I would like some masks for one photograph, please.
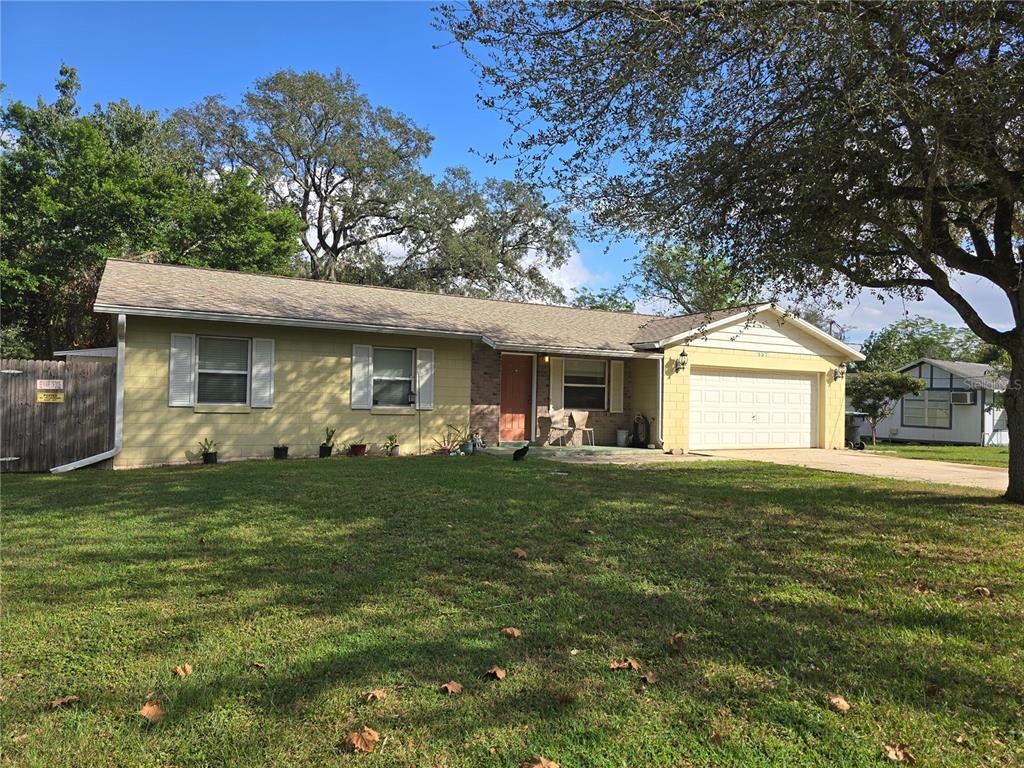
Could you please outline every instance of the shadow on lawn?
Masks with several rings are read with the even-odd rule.
[[[520,465],[483,458],[469,460],[317,461],[78,475],[73,480],[29,478],[10,505],[5,558],[53,546],[53,524],[65,523],[55,557],[82,576],[71,588],[57,571],[19,583],[17,602],[41,610],[91,603],[167,600],[177,607],[168,625],[140,632],[136,652],[191,648],[197,639],[281,609],[324,623],[315,654],[296,647],[294,656],[263,676],[241,666],[210,672],[176,694],[171,716],[215,705],[221,695],[250,697],[267,710],[301,713],[309,701],[342,682],[369,690],[385,681],[434,686],[454,675],[470,676],[498,661],[512,667],[542,661],[548,680],[526,680],[518,697],[494,696],[486,719],[433,721],[428,711],[410,716],[453,738],[539,713],[549,720],[572,716],[585,698],[599,695],[608,660],[628,653],[658,671],[663,680],[652,696],[682,694],[753,704],[776,684],[817,700],[832,689],[928,711],[981,712],[1006,727],[1015,727],[1024,693],[986,666],[985,649],[995,621],[1004,632],[1013,615],[994,615],[959,603],[991,556],[993,536],[1020,537],[1020,521],[991,495],[936,495],[921,487],[751,464],[651,467]],[[579,691],[558,681],[570,668],[568,648],[580,646],[595,659],[595,690]],[[941,645],[946,641],[973,645],[976,662],[971,668],[946,657]],[[943,592],[941,604],[912,591],[917,580],[932,582]],[[508,624],[520,624],[527,634],[519,643],[501,639],[496,630]],[[673,656],[665,641],[677,630],[686,634],[685,653]],[[510,556],[515,545],[531,555],[521,564]]]

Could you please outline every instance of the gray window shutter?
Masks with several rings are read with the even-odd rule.
[[[255,408],[272,408],[274,401],[274,369],[275,343],[273,339],[265,339],[253,338],[252,343],[251,406]]]
[[[170,341],[169,372],[169,387],[168,406],[187,407],[194,405],[195,349],[195,336],[191,334],[171,334]]]
[[[427,348],[417,348],[416,353],[416,407],[420,410],[432,410],[434,406],[434,350]]]
[[[610,361],[610,384],[609,411],[613,413],[621,413],[623,410],[624,392],[624,365],[623,361],[617,360]]]
[[[351,384],[351,409],[371,409],[372,405],[373,353],[373,348],[369,345],[354,344],[352,355]]]
[[[563,391],[564,369],[564,359],[557,357],[550,357],[550,409],[553,411],[559,411],[563,409]]]

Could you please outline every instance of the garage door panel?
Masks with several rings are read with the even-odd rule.
[[[741,372],[697,368],[691,374],[690,449],[780,447],[813,447],[817,441],[816,376],[776,372]]]

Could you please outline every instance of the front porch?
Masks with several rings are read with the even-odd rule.
[[[489,446],[522,445],[525,441],[537,446],[548,446],[595,449],[617,447],[619,430],[625,430],[632,437],[637,417],[648,422],[646,445],[660,445],[659,411],[661,397],[662,357],[610,358],[503,352],[475,343],[472,355],[471,426],[480,431]],[[585,420],[588,432],[567,429],[574,421],[571,414]]]

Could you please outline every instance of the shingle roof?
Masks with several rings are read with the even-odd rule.
[[[648,319],[639,327],[637,332],[631,340],[635,344],[659,342],[692,331],[696,331],[707,325],[764,306],[764,304],[751,304],[692,314],[668,317],[657,317]]]
[[[667,318],[649,315],[465,297],[415,291],[111,259],[106,264],[96,300],[96,311],[139,310],[136,314],[199,315],[228,315],[250,320],[371,326],[382,331],[459,333],[486,338],[500,347],[527,347],[539,350],[585,350],[608,353],[635,354],[634,343],[657,341],[739,313],[743,308]]]
[[[922,362],[934,365],[948,371],[958,377],[981,384],[985,388],[1003,392],[1006,388],[1008,380],[1005,376],[1001,376],[990,364],[923,358]],[[903,370],[906,370],[913,366],[908,366]],[[914,363],[915,367],[919,363]]]

